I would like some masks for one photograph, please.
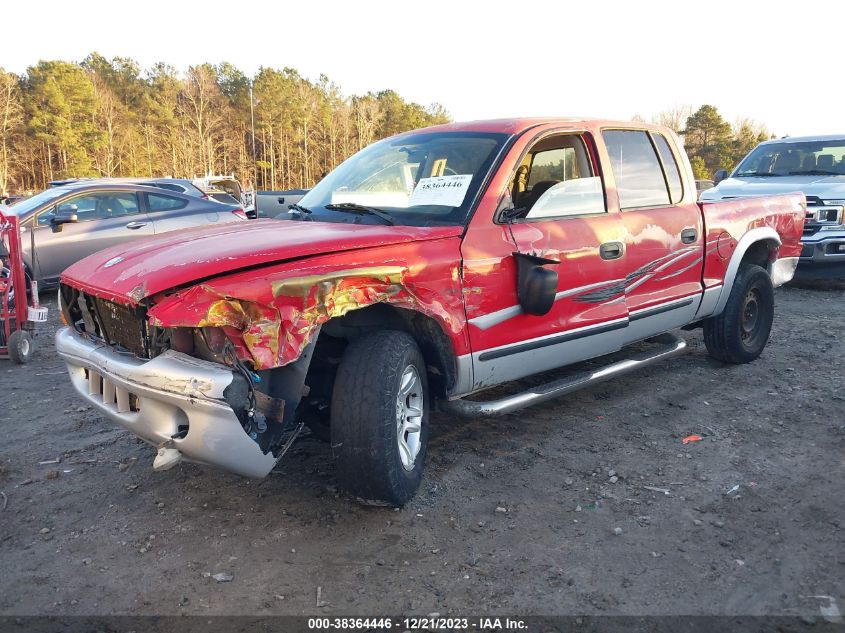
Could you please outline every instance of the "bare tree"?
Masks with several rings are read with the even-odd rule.
[[[23,112],[18,77],[0,68],[0,193],[6,193],[9,184],[11,167],[10,148],[22,134]]]
[[[180,94],[179,111],[188,123],[193,142],[189,158],[190,162],[198,167],[204,172],[213,172],[215,167],[215,140],[224,117],[225,105],[213,69],[206,64],[189,68],[183,89]]]
[[[668,109],[658,113],[651,119],[655,123],[667,127],[680,134],[684,129],[688,118],[692,115],[694,110],[692,106],[688,105],[676,105]]]

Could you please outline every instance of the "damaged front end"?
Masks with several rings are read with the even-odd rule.
[[[248,477],[264,477],[272,470],[277,460],[273,452],[265,453],[245,431],[236,409],[244,407],[239,401],[238,375],[229,367],[170,350],[146,360],[65,327],[57,331],[55,341],[57,351],[67,365],[72,383],[80,396],[97,412],[113,420],[140,438],[172,456],[178,451],[177,457],[220,467]],[[172,465],[178,460],[170,459],[166,465]]]
[[[320,331],[325,322],[375,304],[387,304],[430,316],[456,333],[461,327],[461,294],[410,284],[407,266],[389,265],[344,268],[340,270],[269,271],[226,277],[151,297],[132,297],[139,302],[128,305],[102,298],[63,282],[60,293],[62,315],[70,326],[57,333],[57,349],[67,363],[78,391],[107,415],[160,449],[177,450],[187,459],[217,465],[248,476],[264,476],[285,453],[304,425],[296,415],[301,401],[309,396],[308,375]],[[218,422],[226,432],[198,437],[190,409],[210,407],[227,412]],[[199,371],[214,367],[214,388],[189,391],[168,372],[185,373],[187,367]],[[133,397],[139,411],[121,411],[108,384],[119,384]],[[152,419],[162,410],[161,399],[171,407],[174,396],[185,401],[157,422]],[[241,447],[237,465],[226,454],[233,442]],[[247,456],[242,439],[251,443],[255,453]],[[209,431],[208,425],[200,421],[204,435]],[[120,362],[138,368],[128,371]],[[240,434],[235,443],[233,430]],[[454,273],[446,278],[453,283]]]
[[[220,314],[193,327],[164,327],[152,324],[146,305],[126,306],[62,285],[60,292],[60,305],[64,319],[72,328],[65,328],[57,334],[57,349],[67,363],[77,390],[103,412],[159,449],[176,450],[190,460],[217,465],[250,476],[264,476],[287,450],[301,429],[293,417],[297,404],[306,391],[304,383],[314,343],[305,346],[303,353],[282,372],[257,370],[254,363],[240,357],[233,339],[244,349],[233,318],[225,328],[211,323],[224,323]],[[220,431],[203,438],[195,438],[199,434],[192,421],[191,409],[206,410],[199,425],[206,436],[208,410],[214,410]],[[235,464],[227,457],[234,438],[240,446],[246,440],[256,452],[243,464],[247,451],[241,450]],[[221,420],[217,406],[229,409]],[[214,378],[197,377],[210,372]]]

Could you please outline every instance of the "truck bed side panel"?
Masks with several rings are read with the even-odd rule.
[[[787,194],[789,195],[747,198],[699,203],[703,214],[705,230],[705,262],[703,274],[703,282],[705,289],[723,284],[728,265],[741,238],[755,228],[770,227],[781,237],[781,243],[777,258],[798,257],[801,251],[801,238],[806,210],[806,203],[803,194]]]

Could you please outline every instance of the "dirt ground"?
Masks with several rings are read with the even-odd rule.
[[[0,360],[0,428],[4,437],[0,457],[0,616],[79,614],[458,614],[477,613],[654,615],[658,614],[801,615],[807,624],[824,623],[822,609],[845,608],[845,371],[845,288],[780,288],[774,331],[762,358],[748,366],[724,366],[707,358],[700,332],[686,332],[690,353],[636,375],[492,421],[434,416],[427,473],[418,497],[403,509],[363,507],[339,492],[328,446],[312,438],[302,438],[267,480],[252,481],[194,464],[161,473],[152,472],[153,451],[78,401],[51,344],[57,320],[39,330],[35,361],[22,367]],[[684,445],[681,438],[698,433],[704,440]],[[214,580],[221,573],[233,576],[227,583]]]

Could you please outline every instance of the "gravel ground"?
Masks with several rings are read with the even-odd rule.
[[[0,615],[211,614],[342,614],[429,613],[801,615],[806,623],[825,623],[821,609],[845,608],[845,507],[842,482],[845,451],[844,291],[841,287],[780,288],[774,331],[762,358],[748,366],[725,366],[708,359],[699,332],[686,332],[690,353],[637,374],[496,420],[463,420],[434,416],[427,473],[418,497],[403,509],[362,507],[338,491],[328,445],[304,437],[268,478],[257,482],[187,463],[165,473],[152,472],[153,450],[86,407],[75,396],[51,343],[55,320],[39,331],[35,360],[24,368],[0,360],[0,425],[5,438],[0,463]],[[692,433],[704,439],[684,445],[681,440]]]

